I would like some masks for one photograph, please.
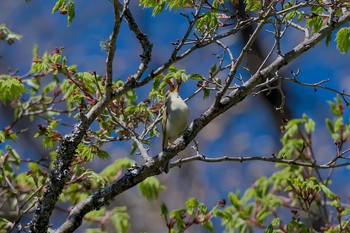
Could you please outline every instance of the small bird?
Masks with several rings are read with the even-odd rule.
[[[165,103],[162,124],[162,148],[163,150],[170,144],[188,127],[190,114],[189,109],[184,100],[180,96],[178,92],[181,82],[181,80],[177,80],[177,84],[175,88],[173,83],[168,82],[170,86],[170,90],[166,93],[166,99]],[[170,167],[169,160],[164,168],[164,172],[168,174]]]

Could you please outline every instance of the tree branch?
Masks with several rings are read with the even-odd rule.
[[[264,20],[261,20],[251,36],[249,40],[243,48],[241,52],[235,62],[231,67],[230,71],[227,76],[225,84],[217,94],[216,97],[216,104],[219,104],[223,95],[225,94],[231,83],[243,59],[250,49],[252,45],[255,41],[260,31],[263,27],[265,24]]]
[[[121,21],[119,14],[119,9],[115,1],[113,1],[115,21],[113,30],[110,38],[107,55],[106,66],[107,75],[106,86],[106,92],[101,101],[94,106],[86,116],[81,111],[79,121],[75,126],[73,132],[65,136],[63,140],[60,142],[56,151],[57,156],[54,162],[53,170],[51,170],[49,182],[46,186],[46,190],[43,196],[39,201],[34,215],[30,225],[30,230],[33,232],[47,232],[50,217],[65,184],[68,179],[68,175],[75,151],[92,122],[94,121],[97,116],[105,107],[111,99],[112,91],[112,83],[113,69],[112,69],[116,45],[116,39],[119,32]]]
[[[133,16],[131,12],[127,7],[125,2],[124,6],[118,1],[117,3],[119,7],[119,8],[123,8],[123,13],[131,31],[133,31],[140,43],[142,47],[143,51],[142,55],[140,55],[142,61],[138,68],[137,72],[133,75],[133,76],[135,80],[139,80],[143,74],[145,70],[146,70],[151,59],[152,51],[153,44],[149,41],[148,37],[142,32],[136,23]]]
[[[184,164],[187,163],[194,161],[199,161],[211,163],[214,163],[226,161],[240,162],[240,163],[248,161],[262,161],[274,163],[279,163],[304,167],[316,168],[321,169],[327,169],[340,167],[349,166],[350,162],[348,162],[337,164],[331,164],[327,163],[323,164],[319,164],[307,162],[304,162],[293,159],[288,160],[275,157],[274,156],[270,157],[248,156],[241,156],[235,157],[227,156],[211,158],[208,158],[200,154],[197,154],[197,155],[185,158],[182,158],[177,160],[172,163],[171,163],[170,167],[181,167],[183,163]]]
[[[325,27],[313,36],[299,44],[286,54],[277,58],[277,59],[264,69],[252,76],[248,81],[244,83],[242,87],[232,91],[228,96],[223,97],[219,104],[212,104],[210,108],[199,117],[195,119],[187,130],[171,145],[163,151],[153,158],[154,160],[138,168],[131,169],[118,180],[95,193],[79,204],[72,210],[68,218],[64,223],[56,232],[72,232],[80,226],[85,215],[92,210],[101,208],[102,206],[107,205],[109,200],[139,183],[148,177],[156,175],[161,173],[161,168],[180,151],[185,149],[188,144],[193,140],[200,130],[208,124],[215,118],[223,113],[233,106],[240,102],[252,92],[258,84],[265,82],[268,77],[307,51],[318,43],[334,30],[338,28],[350,20],[350,12],[340,17],[338,21]],[[181,56],[179,56],[175,59],[171,59],[157,70],[153,72],[142,81],[135,86],[142,85],[152,80],[155,74],[171,63],[186,56],[196,48],[192,47]],[[130,87],[129,85],[124,85],[124,90]],[[214,41],[222,37],[218,35]]]
[[[335,89],[323,85],[321,84],[329,82],[329,79],[325,79],[315,83],[305,83],[298,80],[297,79],[296,77],[290,78],[286,78],[282,77],[281,79],[293,82],[299,85],[309,87],[311,87],[315,90],[313,91],[317,91],[317,87],[318,88],[326,90],[339,94],[343,99],[347,106],[350,104],[346,98],[346,97],[350,97],[350,94],[345,93],[345,91],[339,91]]]

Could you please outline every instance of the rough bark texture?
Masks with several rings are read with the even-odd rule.
[[[254,75],[240,88],[233,91],[227,96],[222,98],[219,105],[213,105],[198,118],[195,119],[188,129],[184,133],[181,137],[176,140],[168,149],[155,156],[154,160],[139,169],[131,170],[121,178],[114,183],[95,193],[74,208],[66,221],[57,231],[58,233],[67,232],[72,232],[80,226],[83,218],[87,213],[104,205],[110,200],[119,194],[129,189],[142,181],[148,177],[160,174],[161,169],[169,159],[173,158],[178,152],[184,149],[194,139],[198,132],[215,118],[243,100],[246,97],[260,84],[266,81],[266,78],[273,74],[281,68],[310,49],[318,43],[334,30],[340,27],[350,19],[350,12],[340,18],[337,22],[324,28],[318,33],[298,45],[283,56],[279,57],[272,63],[260,72]]]

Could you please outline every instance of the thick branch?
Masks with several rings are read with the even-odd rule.
[[[80,119],[78,124],[76,124],[72,133],[65,136],[63,140],[59,144],[57,150],[57,156],[54,162],[54,167],[50,174],[50,178],[48,183],[46,186],[46,190],[43,196],[39,201],[33,218],[30,227],[31,232],[47,232],[50,217],[60,194],[61,194],[68,177],[68,175],[75,151],[89,127],[96,117],[105,107],[111,99],[112,91],[112,80],[113,72],[112,67],[116,45],[116,39],[120,29],[121,19],[119,16],[119,10],[116,3],[114,6],[114,10],[115,18],[114,27],[110,38],[106,63],[107,76],[106,85],[106,92],[101,101],[92,108],[86,116],[82,113],[80,115]]]
[[[57,156],[55,160],[53,169],[50,174],[50,180],[46,186],[46,190],[43,197],[39,201],[33,218],[31,224],[30,228],[32,232],[47,232],[48,225],[50,217],[60,194],[68,178],[67,174],[69,173],[71,163],[77,147],[84,135],[89,126],[89,125],[85,117],[81,117],[80,121],[75,127],[72,133],[65,136],[63,140],[59,144],[57,151],[56,149]]]
[[[310,38],[301,43],[285,55],[278,58],[266,68],[252,76],[247,82],[243,84],[243,87],[233,91],[227,96],[222,98],[218,105],[213,104],[210,108],[194,121],[186,131],[174,143],[159,154],[153,158],[154,160],[141,167],[130,170],[118,180],[106,187],[98,191],[76,206],[71,212],[67,220],[56,232],[72,232],[79,227],[82,222],[84,216],[89,212],[102,206],[107,204],[109,200],[139,183],[148,177],[160,174],[161,168],[165,166],[165,163],[175,156],[179,152],[184,149],[193,140],[200,130],[204,128],[208,124],[215,118],[226,111],[233,106],[240,102],[254,90],[257,85],[265,82],[266,78],[313,47],[334,30],[349,21],[350,17],[350,12],[341,17],[337,22],[327,26]],[[154,76],[150,75],[140,83],[151,81]],[[169,63],[175,61],[170,58]],[[188,55],[186,51],[184,56]],[[164,66],[168,66],[167,62]]]

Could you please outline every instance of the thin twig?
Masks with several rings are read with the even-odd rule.
[[[220,102],[222,97],[226,92],[230,85],[236,73],[238,68],[243,60],[245,56],[249,51],[252,45],[255,41],[259,32],[265,24],[265,20],[261,20],[246,44],[243,48],[240,54],[235,61],[231,60],[231,68],[228,74],[226,79],[225,84],[216,95],[215,102],[216,107]]]
[[[152,51],[153,44],[149,41],[148,37],[141,31],[139,27],[136,23],[132,14],[128,7],[129,0],[126,0],[124,4],[125,5],[123,5],[117,1],[117,5],[121,8],[123,9],[122,14],[125,18],[128,24],[131,31],[133,31],[140,43],[143,50],[142,56],[141,54],[140,56],[142,61],[138,68],[137,72],[133,75],[134,80],[139,80],[142,76],[147,68],[149,63],[151,59]]]
[[[293,159],[292,160],[282,159],[273,156],[269,157],[247,156],[241,156],[237,157],[225,156],[221,157],[209,158],[203,155],[199,154],[197,155],[192,156],[185,158],[181,158],[171,163],[170,167],[181,167],[183,164],[188,163],[194,161],[199,161],[211,163],[215,163],[219,162],[228,161],[240,162],[240,163],[248,161],[262,161],[275,163],[279,163],[298,166],[314,168],[322,169],[326,169],[342,167],[350,165],[350,162],[342,163],[334,165],[323,164],[319,164],[308,162],[297,161]]]
[[[318,88],[330,91],[338,94],[342,97],[348,107],[349,103],[345,97],[350,97],[350,94],[346,94],[345,91],[339,91],[335,89],[326,86],[320,85],[329,81],[329,79],[322,80],[318,82],[314,83],[305,83],[298,80],[294,77],[295,78],[289,78],[281,77],[281,79],[293,82],[299,85],[309,87],[313,87],[315,92],[317,89]]]

